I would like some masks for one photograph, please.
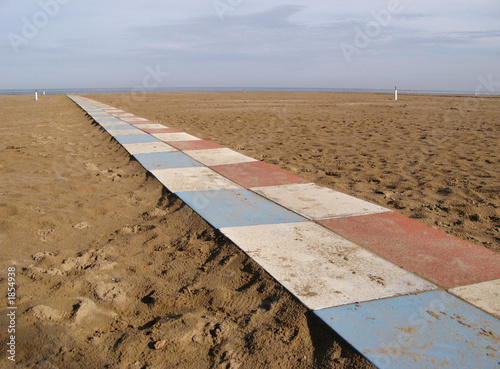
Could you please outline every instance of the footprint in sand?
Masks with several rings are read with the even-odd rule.
[[[72,317],[73,322],[77,325],[84,327],[91,327],[92,330],[96,330],[98,326],[107,325],[116,319],[117,315],[115,312],[98,307],[93,301],[87,298],[83,297],[79,297],[80,303],[76,305],[75,310]]]
[[[43,275],[57,276],[61,276],[65,275],[65,272],[59,269],[55,268],[49,269],[45,269],[33,266],[29,266],[23,273],[25,275],[30,278],[34,280],[38,280],[41,279]]]
[[[118,263],[107,260],[110,256],[114,255],[114,250],[111,248],[105,248],[98,250],[90,250],[84,253],[80,254],[80,256],[64,260],[60,268],[65,271],[88,269],[109,270],[114,268]]]
[[[26,313],[31,315],[40,320],[53,321],[57,321],[62,319],[63,318],[63,314],[57,310],[45,305],[38,305],[34,307],[27,310]]]
[[[40,240],[41,242],[45,242],[49,241],[49,236],[55,232],[55,229],[50,229],[46,230],[40,229],[38,230],[37,231],[37,235],[40,236]]]
[[[35,262],[40,262],[45,259],[49,257],[54,257],[54,254],[51,252],[40,252],[36,253],[31,256],[33,260],[37,261]]]
[[[104,301],[110,301],[119,306],[125,306],[129,303],[129,299],[127,297],[126,293],[122,287],[116,283],[106,283],[102,281],[98,282],[94,289],[94,293],[97,298]]]
[[[99,171],[99,169],[97,165],[93,163],[89,162],[87,163],[85,163],[85,168],[86,170],[95,171]]]
[[[214,291],[214,297],[212,301],[213,306],[227,312],[232,313],[236,312],[256,310],[259,306],[260,300],[254,297],[242,292],[236,292],[225,290]]]
[[[83,229],[90,228],[90,224],[84,221],[82,222],[81,222],[72,226],[74,227],[72,228],[81,229],[79,230]]]

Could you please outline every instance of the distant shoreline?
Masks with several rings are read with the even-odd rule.
[[[205,88],[185,87],[174,87],[170,88],[157,88],[145,93],[180,93],[184,92],[189,93],[194,93],[198,92],[203,93],[245,92],[278,92],[282,93],[287,92],[297,92],[301,93],[305,92],[320,93],[370,93],[393,94],[394,89],[366,89],[332,88],[252,88],[236,87],[232,88],[222,87],[209,87]],[[141,93],[133,88],[77,88],[73,89],[69,88],[67,89],[38,89],[38,94],[42,95],[45,90],[46,95],[73,94],[81,94],[96,93],[100,94],[107,93]],[[466,95],[468,96],[475,95],[475,91],[450,91],[428,90],[410,90],[400,89],[397,93],[404,94],[446,95]],[[35,89],[8,89],[4,90],[0,90],[0,95],[30,95],[35,93]],[[500,96],[499,92],[480,92],[477,96]]]

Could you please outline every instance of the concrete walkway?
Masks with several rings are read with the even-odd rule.
[[[318,186],[292,174],[234,151],[84,97],[69,96],[168,189],[250,256],[324,322],[379,368],[500,368],[500,254],[451,236],[384,208],[330,189]]]

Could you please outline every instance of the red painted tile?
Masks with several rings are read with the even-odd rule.
[[[197,150],[212,149],[221,148],[223,147],[207,141],[201,140],[195,140],[191,141],[184,141],[168,142],[168,144],[182,151],[193,150]]]
[[[471,284],[500,278],[500,254],[457,238],[396,213],[392,213],[322,220],[319,222],[343,237],[355,243],[372,251],[390,261],[442,287],[448,288]]]
[[[273,166],[260,161],[253,162],[212,166],[211,168],[222,175],[245,188],[280,185],[309,182],[304,179]]]
[[[143,129],[139,126],[135,126],[140,129],[141,129],[145,132],[152,134],[165,133],[181,133],[181,131],[176,130],[172,128],[165,128],[147,129]]]

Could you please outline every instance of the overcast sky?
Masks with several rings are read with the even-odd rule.
[[[475,90],[481,78],[500,81],[500,0],[295,0],[141,0],[0,0],[0,89],[29,88],[140,88],[148,90],[154,87],[292,87],[315,88],[390,88],[438,90]]]

